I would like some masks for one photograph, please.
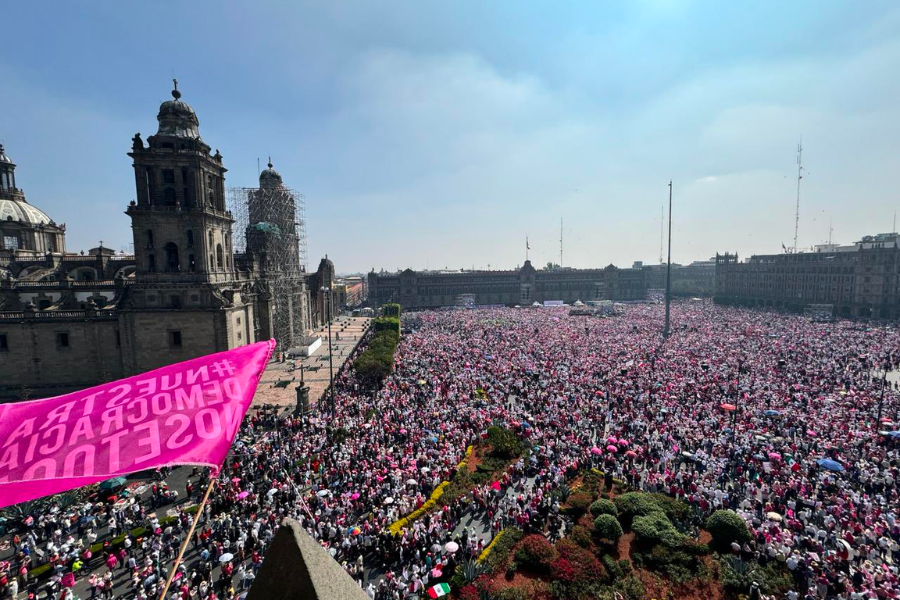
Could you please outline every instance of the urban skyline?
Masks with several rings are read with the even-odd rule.
[[[71,249],[88,249],[102,239],[116,250],[128,246],[127,219],[122,210],[133,195],[122,138],[148,129],[147,114],[168,92],[172,75],[179,76],[186,99],[204,115],[202,126],[228,161],[227,186],[252,186],[266,156],[307,197],[311,256],[330,254],[343,271],[438,267],[512,268],[524,260],[524,237],[530,238],[534,265],[558,262],[558,218],[565,218],[566,267],[656,262],[660,211],[669,178],[675,179],[673,260],[686,264],[726,250],[743,255],[774,252],[793,238],[796,143],[803,135],[806,172],[800,212],[799,247],[825,242],[834,223],[834,237],[848,244],[864,235],[888,230],[897,204],[890,182],[893,146],[900,129],[892,67],[900,62],[900,46],[895,41],[900,9],[888,2],[873,3],[866,12],[839,5],[750,6],[713,10],[709,3],[640,2],[618,7],[573,6],[561,11],[538,5],[514,12],[510,4],[472,5],[459,12],[434,4],[410,8],[396,3],[374,12],[362,6],[349,13],[315,4],[271,4],[223,13],[200,1],[183,9],[185,18],[161,28],[165,13],[140,15],[164,39],[149,51],[134,41],[134,10],[121,6],[61,5],[53,22],[37,18],[37,6],[10,7],[10,39],[0,68],[5,84],[4,111],[15,115],[0,134],[30,201],[69,226]],[[240,34],[227,47],[216,43],[218,29]],[[695,27],[690,40],[676,34],[687,23]],[[195,30],[187,25],[202,17],[210,24]],[[404,243],[397,244],[393,228],[403,229]],[[383,212],[387,204],[396,208],[390,219]],[[516,28],[501,25],[514,14]],[[38,22],[48,35],[35,35]]]

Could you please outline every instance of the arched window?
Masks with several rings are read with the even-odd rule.
[[[191,249],[194,245],[194,238],[193,231],[191,230],[187,230],[187,246]]]
[[[221,244],[217,244],[216,249],[216,255],[217,267],[222,270],[223,267],[223,249]]]
[[[156,264],[155,257],[152,253],[148,257],[148,265],[147,270],[150,272],[155,272],[156,270]]]
[[[167,187],[164,192],[164,202],[166,205],[173,206],[176,204],[176,193],[174,189],[175,188]]]
[[[190,254],[188,258],[188,262],[189,272],[195,272],[196,269],[195,258],[194,254]]]
[[[176,272],[180,271],[180,266],[178,248],[176,244],[170,242],[165,245],[164,250],[166,259],[165,268],[166,272]]]
[[[146,232],[146,236],[147,248],[153,248],[154,246],[154,242],[153,231],[148,229]]]
[[[213,233],[210,231],[208,234],[208,244],[209,250],[211,253],[214,244]]]
[[[214,268],[214,259],[212,255],[213,254],[210,254],[209,259],[210,266],[210,270],[213,270]]]

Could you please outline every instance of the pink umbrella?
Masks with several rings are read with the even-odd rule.
[[[491,484],[491,488],[498,491],[501,489],[501,485],[500,485],[499,481],[495,481]]]
[[[622,446],[626,446],[628,445],[628,441],[626,439],[620,438],[617,443],[618,445]]]
[[[241,491],[237,496],[238,499],[243,499],[250,495],[249,491]]]
[[[629,451],[625,452],[625,456],[632,458],[633,458],[637,457],[637,453],[632,450],[627,450]]]
[[[360,496],[361,495],[357,492],[355,492],[350,496],[351,500],[355,500],[359,498]]]
[[[602,450],[598,447],[595,446],[590,449],[591,454],[596,455],[600,455],[602,454]]]
[[[768,452],[768,457],[772,460],[776,461],[780,461],[782,457],[779,453],[775,452]]]
[[[616,437],[612,436],[611,436],[607,438],[608,445],[609,444],[614,444],[618,441]]]
[[[617,448],[617,447],[611,444],[609,444],[606,449],[607,449],[608,452],[612,453],[616,453],[618,449]]]

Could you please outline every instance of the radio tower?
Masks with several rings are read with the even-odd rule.
[[[795,217],[795,229],[793,247],[793,253],[797,252],[798,231],[799,225],[800,192],[803,168],[802,165],[802,136],[799,144],[798,142],[797,153],[797,163],[798,167],[797,186],[796,208]]]

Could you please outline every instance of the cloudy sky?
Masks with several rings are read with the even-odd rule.
[[[727,250],[742,254],[774,252],[793,241],[797,142],[802,135],[807,174],[803,181],[799,246],[824,242],[833,223],[835,241],[846,243],[869,233],[889,231],[900,204],[900,102],[900,4],[894,0],[857,2],[640,0],[597,2],[423,0],[122,2],[92,0],[52,3],[16,1],[5,6],[0,71],[0,140],[18,166],[18,182],[31,202],[67,226],[70,251],[103,244],[128,250],[132,235],[124,209],[135,193],[128,151],[133,133],[153,134],[158,104],[169,97],[173,72],[200,118],[202,138],[224,155],[229,186],[255,185],[258,159],[270,155],[287,183],[306,194],[310,262],[327,253],[341,272],[404,268],[511,268],[523,263],[527,234],[534,263],[559,260],[559,218],[564,218],[565,266],[587,267],[659,260],[660,207],[667,199],[667,182],[674,179],[673,261],[690,262]]]

